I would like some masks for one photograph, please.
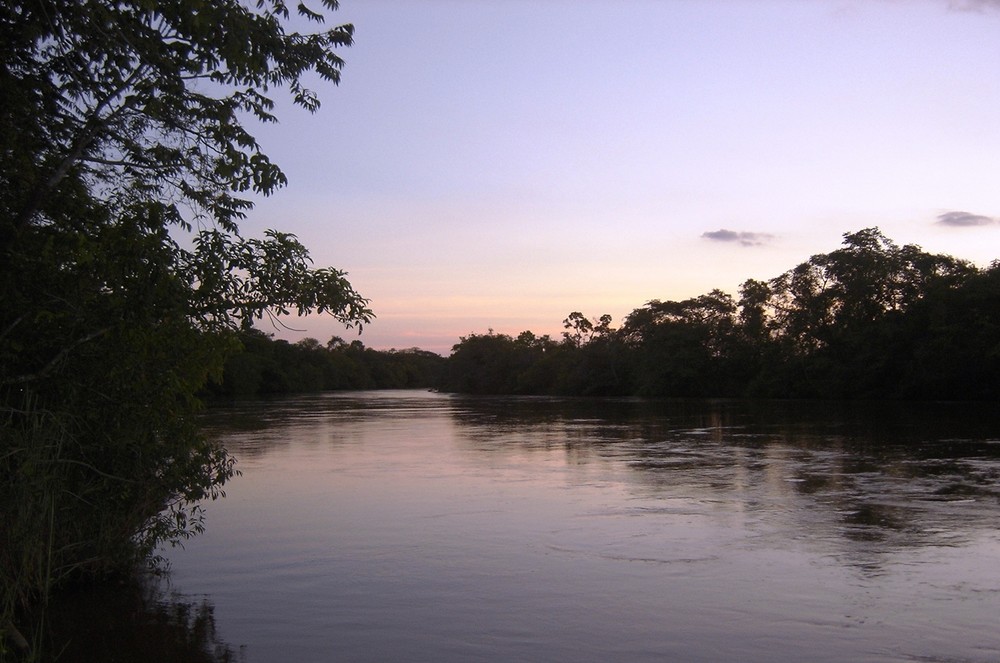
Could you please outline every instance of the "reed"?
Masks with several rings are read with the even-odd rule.
[[[5,640],[22,658],[30,660],[44,634],[44,611],[52,588],[63,571],[58,568],[58,555],[56,549],[56,517],[66,493],[64,485],[64,471],[60,460],[66,439],[64,429],[52,413],[36,408],[29,398],[22,409],[8,409],[3,415],[4,446],[0,460],[2,519],[0,554],[0,575],[2,579],[2,593],[0,597],[0,628]],[[35,627],[27,631],[36,646],[31,646],[17,624],[30,613],[39,617],[31,620]]]

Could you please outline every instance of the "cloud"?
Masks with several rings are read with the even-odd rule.
[[[775,237],[767,233],[749,232],[740,232],[724,229],[702,233],[701,237],[712,241],[737,243],[743,246],[756,246],[763,245]]]
[[[937,224],[954,227],[970,227],[999,224],[1000,220],[994,218],[962,211],[952,211],[939,214]]]
[[[955,11],[966,11],[981,12],[990,9],[1000,9],[1000,0],[948,0],[948,9]]]

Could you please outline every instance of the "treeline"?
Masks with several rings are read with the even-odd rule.
[[[984,269],[947,255],[929,254],[916,245],[897,246],[874,227],[845,235],[841,249],[819,255],[768,281],[748,280],[740,287],[738,300],[719,290],[681,301],[651,301],[627,315],[619,329],[612,329],[610,315],[594,321],[575,311],[563,323],[567,330],[560,340],[526,331],[515,337],[491,332],[463,337],[447,361],[440,387],[447,391],[482,394],[538,394],[667,397],[875,398],[896,399],[995,399],[1000,397],[1000,261]]]
[[[324,345],[310,337],[294,343],[274,338],[256,329],[239,334],[243,350],[227,358],[221,378],[208,383],[207,396],[224,398],[338,390],[384,389],[432,387],[438,384],[445,359],[436,353],[415,349],[381,351],[367,348],[359,339],[348,343],[336,335]]]

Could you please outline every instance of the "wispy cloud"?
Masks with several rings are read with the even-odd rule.
[[[755,232],[741,232],[724,229],[719,229],[721,230],[705,232],[701,235],[702,238],[714,241],[721,242],[737,243],[743,246],[757,246],[765,244],[775,237],[771,234]]]
[[[1000,9],[1000,0],[948,0],[948,8],[957,11],[972,11],[981,12],[990,9]]]
[[[937,224],[954,227],[972,227],[999,224],[1000,220],[995,218],[971,213],[963,211],[952,211],[939,214]]]

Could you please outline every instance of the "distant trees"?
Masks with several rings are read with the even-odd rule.
[[[442,388],[448,391],[477,394],[508,394],[537,393],[547,385],[548,379],[538,367],[547,363],[546,353],[550,348],[550,338],[539,339],[529,332],[522,334],[516,339],[504,334],[496,334],[491,330],[486,334],[473,334],[462,338],[447,361],[447,370],[442,380]]]
[[[567,329],[561,344],[548,339],[541,347],[494,333],[464,337],[449,358],[444,389],[476,393],[507,393],[633,395],[659,397],[747,396],[814,398],[993,398],[1000,396],[1000,263],[983,270],[951,256],[927,253],[915,245],[897,246],[875,227],[844,235],[842,248],[815,256],[769,281],[747,280],[740,288],[738,301],[720,290],[682,301],[651,301],[627,315],[620,329],[611,329],[608,315],[594,322],[575,311],[563,322]],[[536,339],[529,331],[518,338]]]
[[[258,330],[249,330],[240,334],[242,350],[231,355],[226,361],[221,378],[211,381],[207,388],[209,396],[226,398],[335,390],[426,388],[437,386],[446,359],[434,353],[415,349],[381,351],[368,348],[358,339],[348,343],[336,335],[325,345],[310,337],[294,343],[274,339]]]
[[[633,350],[633,369],[634,391],[639,395],[681,394],[693,396],[710,396],[726,390],[735,346],[735,304],[730,296],[717,289],[707,294],[679,302],[654,300],[629,315],[621,330]]]

